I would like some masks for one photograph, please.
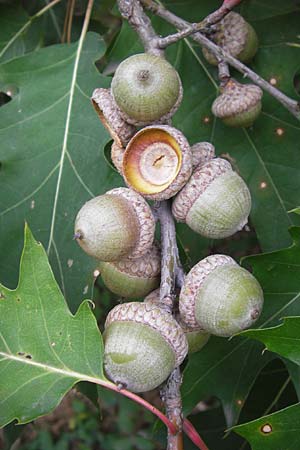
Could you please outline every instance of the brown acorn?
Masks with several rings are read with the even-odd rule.
[[[109,191],[104,194],[94,198],[86,203],[80,210],[77,215],[75,223],[75,237],[78,243],[86,253],[102,261],[115,261],[124,258],[138,258],[147,252],[153,244],[155,228],[155,221],[150,207],[142,196],[131,190],[126,188],[117,188]]]
[[[144,128],[134,135],[130,142],[127,145],[123,160],[123,172],[124,178],[128,186],[140,193],[146,198],[153,200],[165,200],[175,195],[185,184],[189,178],[192,172],[192,157],[190,147],[184,135],[178,129],[165,125],[155,125]]]
[[[218,23],[214,26],[216,30],[211,36],[211,39],[218,45],[233,56],[243,62],[248,62],[253,58],[257,51],[258,47],[258,40],[256,32],[250,24],[238,13],[231,11]],[[202,50],[204,56],[210,64],[217,65],[218,61],[214,54],[204,46]]]
[[[221,89],[221,95],[216,98],[212,106],[212,111],[215,116],[221,119],[226,126],[237,127],[247,127],[251,126],[260,113],[262,105],[261,100],[263,92],[259,87],[253,84],[242,84],[231,78]]]

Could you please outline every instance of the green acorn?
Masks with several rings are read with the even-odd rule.
[[[144,199],[138,193],[126,188],[117,188],[109,191],[105,194],[94,198],[86,203],[80,210],[77,215],[75,223],[75,231],[74,238],[87,254],[102,261],[115,261],[125,258],[138,258],[147,252],[151,247],[154,240],[155,224],[155,220],[150,207]]]
[[[213,335],[227,337],[232,335],[252,326],[256,321],[261,313],[263,305],[263,293],[259,284],[252,274],[238,265],[231,257],[224,255],[212,255],[207,257],[194,266],[187,275],[180,293],[179,302],[179,308],[181,320],[191,328],[199,328]]]
[[[119,261],[111,262],[99,262],[99,269],[104,283],[110,291],[122,297],[129,298],[136,298],[143,297],[159,286],[160,280],[160,265],[161,255],[158,245],[155,243],[145,254],[138,258],[134,259],[123,259]]]
[[[172,212],[177,221],[184,222],[194,231],[208,238],[219,239],[231,236],[245,226],[247,222],[251,207],[251,198],[249,190],[242,178],[232,170],[230,163],[226,160],[221,158],[214,158],[205,164],[196,168],[192,176],[184,187],[173,200],[172,208]]]
[[[117,384],[120,384],[129,390],[135,392],[144,392],[154,389],[166,380],[174,368],[182,363],[187,353],[188,347],[187,341],[181,328],[169,313],[152,303],[131,302],[118,305],[108,314],[105,325],[104,340],[104,367],[106,375]]]
[[[165,122],[175,113],[182,99],[182,88],[180,79],[177,72],[170,63],[163,58],[147,53],[142,53],[131,56],[122,62],[118,67],[112,81],[111,88],[114,99],[120,110],[123,117],[127,122],[137,126],[141,126],[153,123],[158,121]]]

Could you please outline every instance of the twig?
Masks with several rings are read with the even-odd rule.
[[[118,0],[118,6],[123,18],[127,19],[132,27],[136,32],[140,38],[145,49],[145,51],[159,56],[163,56],[163,50],[159,48],[157,43],[158,37],[155,32],[153,28],[150,20],[145,13],[139,1],[135,0]]]
[[[275,98],[293,115],[300,121],[300,106],[299,102],[295,101],[273,86],[248,67],[233,57],[228,53],[208,39],[204,34],[197,32],[191,36],[193,40],[210,50],[218,59],[226,62],[253,81],[256,84]],[[141,0],[142,3],[153,12],[180,30],[184,30],[191,26],[189,22],[177,16],[165,8],[159,5],[153,0]],[[226,5],[227,8],[234,6],[238,3],[233,0],[229,0],[222,5],[222,6]],[[213,16],[213,14],[207,17]]]
[[[230,73],[228,64],[224,61],[220,61],[218,64],[218,76],[222,86],[222,84],[224,84],[228,81],[230,77]]]
[[[176,231],[174,221],[171,210],[170,201],[164,201],[159,203],[157,210],[158,219],[161,227],[161,244],[162,254],[161,275],[160,296],[161,302],[165,303],[165,299],[169,300],[171,309],[173,309],[176,295],[175,290],[177,284],[176,282],[179,276],[180,278],[183,272],[180,264],[176,236]]]

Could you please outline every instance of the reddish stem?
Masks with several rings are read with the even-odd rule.
[[[224,0],[222,6],[224,6],[229,9],[231,9],[236,6],[240,3],[241,3],[242,0]]]
[[[195,445],[201,450],[209,450],[208,448],[196,430],[192,424],[188,419],[184,419],[183,424],[183,430]]]
[[[97,384],[101,385],[106,388],[119,393],[129,398],[147,409],[155,415],[165,424],[169,431],[172,435],[176,435],[178,431],[176,427],[162,412],[142,398],[135,394],[125,389],[121,389],[114,384],[107,381],[97,380]]]

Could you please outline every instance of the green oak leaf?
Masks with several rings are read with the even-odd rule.
[[[231,428],[235,432],[248,440],[251,445],[251,450],[298,450],[300,446],[300,405],[296,404],[277,412],[247,423]]]
[[[19,284],[13,291],[0,284],[0,371],[1,375],[0,388],[0,428],[15,419],[20,423],[25,423],[51,411],[60,401],[65,394],[75,383],[84,380],[100,383],[104,378],[102,367],[103,345],[100,333],[88,300],[82,303],[75,315],[71,314],[51,270],[45,251],[40,243],[35,241],[28,227],[26,225],[24,248],[21,258]]]
[[[14,5],[15,6],[0,4],[0,61],[2,62],[22,55],[36,49],[41,45],[42,39],[42,34],[43,30],[42,25],[39,21],[33,21],[22,7]]]
[[[299,344],[300,340],[300,317],[285,317],[283,320],[283,324],[279,325],[279,326],[256,330],[248,330],[242,333],[241,334],[253,339],[259,340],[265,345],[267,350],[275,352],[299,365],[300,365],[300,348]],[[299,296],[300,298],[300,291]]]
[[[0,208],[0,232],[1,236],[0,253],[5,256],[0,263],[0,277],[7,286],[15,286],[17,279],[17,262],[21,247],[23,223],[27,221],[35,235],[45,246],[56,277],[67,300],[73,310],[77,308],[83,295],[92,297],[93,273],[96,263],[82,251],[73,239],[74,220],[79,209],[90,198],[122,183],[122,179],[107,164],[103,154],[103,148],[109,137],[94,111],[89,98],[96,87],[109,85],[109,79],[99,75],[94,62],[104,54],[105,46],[101,37],[94,33],[88,33],[82,46],[77,43],[50,46],[3,63],[0,67],[0,89],[8,84],[15,85],[19,92],[10,102],[0,108],[0,159],[1,163],[0,184],[1,195]]]
[[[300,316],[300,228],[295,227],[290,230],[294,243],[289,248],[269,253],[252,256],[243,259],[243,265],[252,267],[254,276],[258,279],[264,291],[265,300],[262,315],[257,325],[258,329],[245,332],[245,337],[238,336],[229,340],[218,338],[214,338],[199,352],[191,356],[184,373],[184,379],[182,392],[186,415],[190,412],[198,402],[209,394],[217,396],[222,402],[228,426],[232,425],[237,421],[239,414],[256,377],[267,362],[274,358],[274,353],[263,352],[264,346],[260,343],[250,339],[252,333],[262,333],[267,326],[276,326],[280,323],[283,316]],[[272,346],[271,351],[277,351]]]

